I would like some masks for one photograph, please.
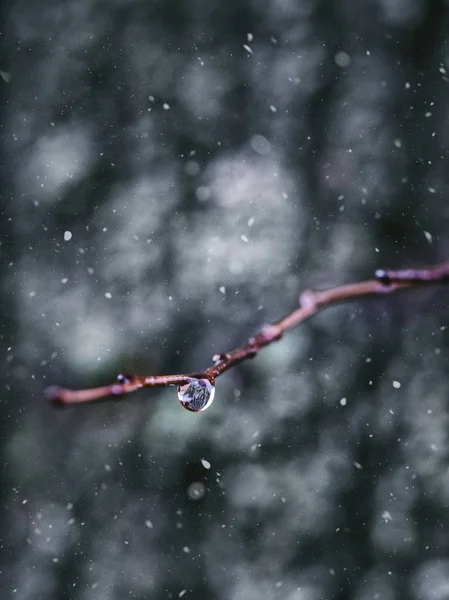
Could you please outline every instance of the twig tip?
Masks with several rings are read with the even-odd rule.
[[[46,398],[56,407],[61,407],[64,405],[63,394],[63,388],[57,385],[52,385],[47,387],[44,393]]]

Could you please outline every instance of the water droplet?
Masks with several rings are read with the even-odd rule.
[[[204,485],[200,482],[194,482],[189,485],[187,489],[187,493],[188,497],[192,500],[197,501],[201,500],[204,496],[206,492],[206,489]]]
[[[203,411],[211,405],[213,401],[215,393],[215,386],[207,379],[197,379],[191,378],[188,383],[178,387],[178,398],[181,404],[188,410],[195,412]]]
[[[12,79],[12,75],[11,73],[0,70],[0,76],[6,83],[10,83]]]

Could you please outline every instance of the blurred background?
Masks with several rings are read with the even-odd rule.
[[[345,0],[338,2],[311,0],[89,0],[17,2],[2,2],[0,47],[1,140],[0,295],[1,443],[0,598],[98,600],[199,598],[231,600],[449,599],[448,291],[444,285],[333,307],[218,379],[215,403],[203,414],[188,413],[178,403],[175,388],[145,390],[119,400],[56,411],[42,394],[48,384],[82,387],[113,382],[117,373],[162,374],[201,370],[211,365],[212,354],[229,350],[297,306],[300,291],[370,278],[375,269],[431,265],[448,259],[449,2],[441,0]]]

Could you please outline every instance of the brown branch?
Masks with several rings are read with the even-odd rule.
[[[178,396],[182,405],[189,410],[196,412],[203,410],[209,406],[213,400],[215,380],[218,376],[238,364],[255,356],[264,347],[280,339],[286,331],[295,327],[329,306],[367,296],[390,294],[406,288],[422,286],[426,284],[441,282],[449,280],[449,262],[425,269],[393,271],[387,270],[376,270],[376,279],[336,287],[321,291],[307,290],[300,295],[300,307],[282,319],[266,327],[258,334],[250,339],[241,347],[226,353],[215,355],[212,360],[214,364],[203,372],[174,375],[144,376],[120,374],[115,383],[101,387],[79,390],[73,390],[56,386],[49,387],[46,391],[46,396],[59,404],[68,405],[82,403],[100,399],[110,396],[121,396],[144,387],[178,385]]]

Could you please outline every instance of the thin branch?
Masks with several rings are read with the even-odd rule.
[[[90,389],[74,390],[56,386],[49,387],[46,391],[47,397],[59,404],[68,405],[77,404],[101,399],[110,396],[121,396],[145,387],[169,386],[174,385],[178,386],[178,396],[184,407],[195,412],[206,409],[213,401],[215,378],[241,362],[255,357],[262,348],[280,339],[286,331],[297,326],[329,306],[368,296],[391,294],[407,288],[416,287],[449,280],[449,262],[426,269],[410,269],[395,271],[378,269],[375,274],[376,279],[344,285],[321,291],[307,290],[300,295],[300,307],[282,319],[266,327],[258,334],[248,340],[246,344],[232,351],[212,356],[214,365],[201,372],[175,375],[141,376],[120,374],[115,382],[109,385]]]

